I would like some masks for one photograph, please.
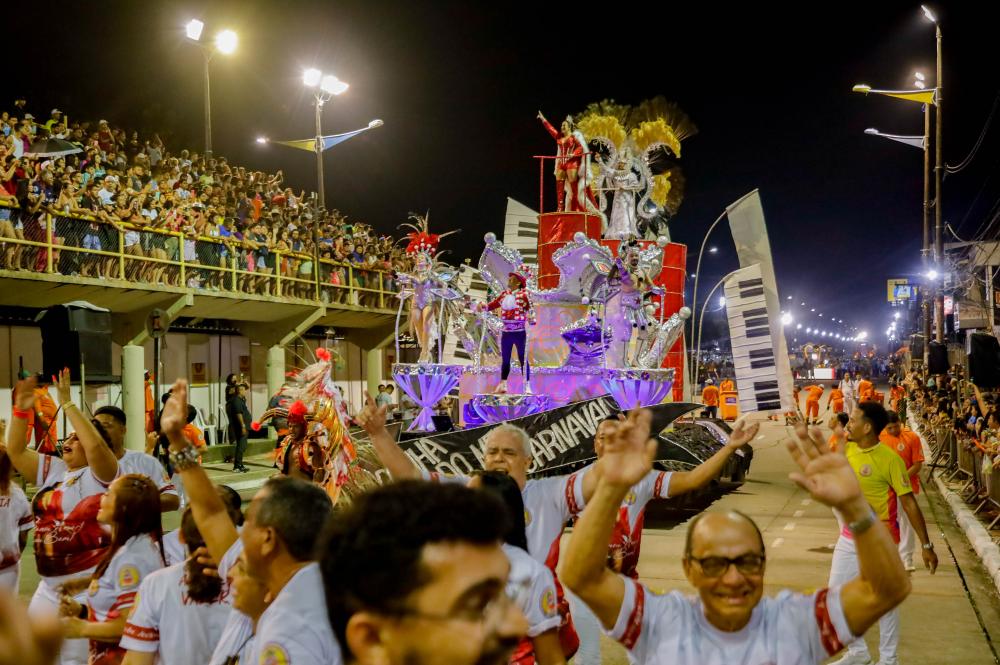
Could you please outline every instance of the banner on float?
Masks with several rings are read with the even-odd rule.
[[[595,458],[593,442],[598,424],[605,418],[621,411],[612,396],[605,395],[592,399],[573,403],[563,407],[513,420],[508,422],[526,430],[531,438],[533,461],[528,473],[537,474]],[[400,442],[400,446],[419,468],[431,472],[466,475],[483,468],[485,439],[487,434],[498,425],[488,425],[479,427],[434,435]],[[666,403],[649,407],[653,417],[651,432],[658,433],[679,417],[703,405],[686,403]]]

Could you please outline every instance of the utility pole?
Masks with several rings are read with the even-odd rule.
[[[939,276],[943,276],[942,217],[942,181],[944,166],[943,161],[942,138],[942,109],[943,95],[942,66],[942,36],[939,23],[935,23],[936,43],[936,108],[935,133],[935,263]],[[944,304],[942,288],[936,283],[936,300],[935,305],[936,323],[935,338],[938,343],[943,342],[944,322]]]

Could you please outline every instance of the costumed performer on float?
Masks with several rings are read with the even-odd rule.
[[[574,128],[572,117],[568,116],[561,124],[561,130],[556,130],[539,110],[537,117],[542,121],[545,128],[556,141],[557,145],[554,174],[556,179],[557,211],[600,213],[589,183],[590,152],[583,134]],[[570,196],[567,202],[567,192]]]
[[[414,229],[403,238],[409,241],[405,251],[414,260],[414,267],[411,273],[397,273],[397,279],[405,288],[400,297],[405,297],[405,291],[410,291],[409,324],[410,333],[415,336],[421,351],[418,363],[431,363],[431,355],[436,336],[442,332],[434,330],[437,322],[436,310],[436,299],[433,290],[447,285],[437,275],[434,257],[441,239],[459,231],[455,230],[440,234],[429,233],[428,222],[429,213],[423,216],[411,215],[416,224],[405,223],[399,226]]]
[[[623,242],[619,248],[619,253],[608,275],[608,284],[613,295],[607,301],[606,318],[612,330],[612,340],[607,353],[608,366],[615,368],[635,367],[648,339],[648,329],[656,323],[644,304],[644,294],[653,282],[641,264],[641,249],[636,240]],[[633,348],[633,338],[637,341]]]
[[[495,393],[506,393],[508,389],[507,382],[511,367],[511,357],[513,349],[517,347],[518,357],[524,369],[524,392],[530,395],[530,367],[526,353],[527,332],[525,327],[529,322],[535,324],[535,316],[527,286],[530,274],[527,266],[522,265],[514,272],[509,273],[508,288],[500,293],[496,298],[487,304],[480,303],[477,311],[500,309],[503,328],[501,335],[501,381],[495,389]]]
[[[628,240],[638,237],[636,198],[638,193],[643,187],[638,174],[633,167],[633,158],[627,145],[619,155],[613,166],[600,163],[607,190],[614,193],[609,223],[604,235],[606,239]]]

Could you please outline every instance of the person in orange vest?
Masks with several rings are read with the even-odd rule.
[[[727,377],[722,380],[720,384],[719,388],[721,392],[732,392],[736,390],[736,387],[734,382],[731,378]]]
[[[144,382],[145,398],[145,431],[149,433],[156,430],[155,415],[155,403],[152,386],[152,382],[149,370],[145,370]]]
[[[831,430],[831,436],[829,437],[828,444],[832,452],[843,452],[846,447],[847,436],[846,427],[849,420],[849,415],[842,411],[837,413],[829,420],[828,426]]]
[[[824,387],[818,383],[805,388],[808,394],[806,400],[806,423],[818,424],[819,404],[820,399],[824,391]]]
[[[890,389],[890,406],[893,411],[899,411],[900,400],[905,396],[905,389],[900,385],[893,383]]]
[[[836,383],[831,384],[831,385],[831,391],[829,395],[826,410],[829,410],[832,404],[835,415],[836,414],[844,412],[845,396]]]
[[[709,418],[717,418],[720,390],[714,386],[714,381],[711,379],[707,379],[702,392],[702,400],[706,408],[705,409]]]
[[[890,448],[900,456],[905,464],[914,495],[918,494],[920,488],[919,473],[925,460],[919,436],[908,428],[903,426],[897,413],[890,411],[888,415],[888,422],[879,437],[880,443]],[[904,510],[899,506],[897,511],[899,526],[899,552],[907,571],[915,571],[913,551],[916,544],[915,533]]]
[[[858,386],[859,402],[874,401],[874,387],[871,381],[865,376],[859,381]]]
[[[29,442],[33,433],[35,441],[35,448],[38,453],[52,455],[56,455],[56,443],[57,433],[55,420],[58,408],[49,393],[49,381],[45,381],[43,375],[39,374],[37,378],[37,384],[34,391],[36,396],[34,408],[29,417],[27,430]]]

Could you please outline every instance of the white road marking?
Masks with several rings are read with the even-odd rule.
[[[807,498],[803,500],[802,499],[801,505],[803,506],[807,506],[811,504],[812,502],[812,500],[808,498]]]
[[[789,522],[784,526],[784,530],[787,531],[791,531],[795,529],[795,522]]]
[[[802,517],[803,516],[805,511],[803,510],[797,510],[793,513],[793,517],[798,518]]]
[[[784,538],[776,538],[772,543],[770,547],[773,549],[780,547],[784,542]]]

